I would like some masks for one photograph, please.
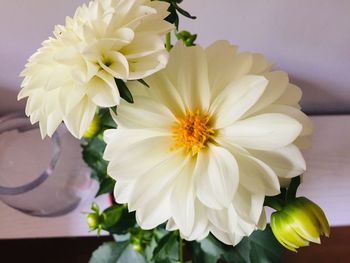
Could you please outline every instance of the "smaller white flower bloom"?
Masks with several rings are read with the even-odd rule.
[[[39,122],[42,136],[51,136],[63,119],[70,132],[76,137],[81,138],[93,118],[97,106],[102,107],[111,107],[120,104],[120,95],[114,78],[125,81],[144,78],[165,67],[169,57],[161,37],[174,27],[163,19],[168,15],[168,3],[156,1],[103,0],[95,0],[78,8],[73,18],[67,17],[65,26],[56,26],[54,33],[55,37],[43,42],[43,46],[29,59],[25,69],[21,74],[24,78],[18,99],[28,97],[26,113],[31,119],[32,123]]]

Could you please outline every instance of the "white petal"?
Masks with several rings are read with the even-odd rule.
[[[180,95],[178,91],[171,82],[165,71],[161,71],[154,75],[153,75],[144,80],[149,84],[150,88],[146,90],[146,94],[156,101],[165,105],[172,111],[175,116],[181,116],[186,113],[186,108]],[[133,88],[130,84],[130,89],[135,95],[140,89],[140,87]]]
[[[195,201],[195,220],[193,226],[192,233],[191,231],[190,235],[186,236],[186,240],[198,240],[202,239],[208,235],[209,233],[208,225],[207,210],[205,206],[197,199]]]
[[[50,113],[47,117],[47,131],[46,131],[48,136],[51,137],[58,127],[62,122],[63,120],[63,116],[61,112],[58,111]]]
[[[166,226],[166,230],[169,231],[173,231],[178,230],[178,228],[175,223],[173,219],[174,218],[170,218],[167,223]]]
[[[303,128],[300,134],[300,136],[310,135],[313,131],[313,124],[310,118],[299,109],[291,106],[286,105],[282,105],[274,104],[267,107],[258,113],[279,113],[287,115],[293,118],[302,124]]]
[[[149,170],[145,171],[143,175],[138,178],[135,184],[134,190],[128,202],[130,210],[136,210],[144,207],[155,198],[157,198],[159,193],[163,191],[171,192],[174,186],[174,179],[178,177],[183,170],[184,166],[186,166],[188,159],[184,159],[182,152],[173,152],[164,160],[157,164]],[[119,175],[114,174],[110,176],[116,177]],[[172,196],[170,202],[173,203],[173,198]]]
[[[264,77],[258,76],[245,76],[236,81],[229,84],[229,86],[220,93],[213,102],[210,107],[210,115],[215,116],[215,121],[214,125],[216,129],[222,128],[227,126],[233,123],[237,120],[253,106],[263,93],[268,82]]]
[[[221,137],[228,142],[252,149],[267,150],[271,150],[286,146],[294,141],[300,134],[302,126],[298,121],[286,115],[275,113],[271,113],[267,114],[263,114],[239,121],[230,126],[219,131],[219,137]]]
[[[211,99],[214,100],[219,93],[230,83],[235,80],[236,80],[249,73],[252,65],[252,58],[251,54],[245,53],[236,55],[237,47],[232,45],[227,41],[218,41],[209,46],[205,51],[206,53],[208,64],[208,75],[210,84],[211,94]]]
[[[259,221],[257,225],[257,228],[260,230],[264,230],[266,227],[267,222],[266,219],[266,214],[265,209],[263,209],[261,214],[260,217]]]
[[[204,51],[200,46],[189,47],[185,47],[181,41],[179,41],[172,50],[166,70],[167,74],[175,88],[177,88],[187,108],[193,110],[200,109],[203,111],[208,111],[210,96],[206,56]]]
[[[116,78],[125,80],[128,79],[129,75],[129,64],[127,59],[124,55],[119,52],[113,51],[109,51],[105,56],[105,60],[106,58],[109,62],[107,66],[101,59],[101,58],[97,61],[99,61],[99,65],[108,73],[112,76]]]
[[[229,206],[233,199],[233,197],[238,186],[239,179],[237,162],[230,152],[223,148],[210,144],[208,151],[202,154],[200,151],[195,170],[196,193],[199,199],[206,205],[217,209]],[[208,162],[207,169],[205,162]]]
[[[243,236],[240,236],[234,233],[230,233],[224,232],[219,229],[215,227],[212,227],[210,230],[211,233],[218,239],[222,242],[228,245],[232,245],[234,246],[236,245],[242,240]]]
[[[223,207],[218,200],[216,193],[213,188],[210,182],[208,171],[209,153],[203,150],[198,153],[198,155],[196,164],[193,175],[194,174],[196,189],[196,193],[198,198],[202,203],[211,208],[216,209],[222,209]]]
[[[279,177],[290,178],[303,174],[306,170],[306,166],[305,161],[299,149],[295,145],[291,144],[279,149],[269,151],[265,151],[251,150],[250,153],[256,158],[262,161],[272,168]]]
[[[243,220],[238,220],[237,229],[236,228],[235,233],[239,236],[248,236],[256,229],[255,224],[251,224],[246,222]]]
[[[175,223],[179,228],[180,232],[185,236],[189,236],[192,232],[195,220],[195,208],[194,204],[195,200],[195,193],[193,187],[193,182],[192,175],[194,167],[194,163],[189,161],[186,166],[184,166],[180,173],[177,175],[171,195],[171,202],[170,202],[172,213],[172,217]]]
[[[302,96],[302,92],[300,88],[292,84],[289,84],[286,89],[282,96],[274,103],[284,105],[289,105],[293,106],[298,105],[299,102]]]
[[[252,224],[257,224],[260,217],[260,216],[263,206],[265,195],[262,194],[249,192],[247,189],[240,185],[234,199],[233,204],[239,216],[244,220]]]
[[[288,76],[285,72],[279,71],[273,71],[275,72],[270,72],[265,74],[264,77],[268,80],[268,84],[264,92],[258,101],[250,110],[247,114],[248,115],[258,111],[273,103],[283,94],[286,89],[289,82]]]
[[[132,129],[139,128],[149,128],[169,130],[174,122],[175,122],[176,118],[170,110],[166,106],[151,98],[143,96],[134,96],[134,103],[132,104],[122,102],[121,106],[118,109],[117,122],[120,127],[128,128]]]
[[[271,168],[267,165],[261,161],[253,157],[246,155],[237,155],[236,157],[239,167],[240,172],[239,177],[240,184],[252,193],[260,195],[267,195],[272,196],[278,194],[280,191],[280,187],[279,182],[277,176]]]
[[[153,137],[155,138],[150,138],[140,141],[134,143],[130,143],[125,146],[118,143],[118,151],[113,150],[108,146],[104,158],[109,160],[110,162],[108,166],[108,174],[117,180],[120,179],[126,180],[127,179],[135,179],[141,176],[146,172],[153,168],[157,165],[166,160],[173,154],[170,149],[171,147],[171,139],[163,137]],[[136,159],[136,165],[129,165],[135,162]],[[150,154],[150,149],[152,149],[152,154]]]
[[[129,74],[128,79],[131,80],[143,79],[160,70],[164,68],[165,67],[168,60],[168,52],[166,51],[160,51],[155,54],[153,54],[135,59],[129,59]]]
[[[92,79],[89,81],[86,92],[89,97],[92,101],[94,103],[99,106],[104,107],[111,107],[119,104],[120,98],[118,90],[113,78],[113,77],[108,75],[101,72],[100,72],[98,76],[96,76]]]
[[[61,107],[64,114],[68,114],[81,100],[86,93],[86,91],[85,87],[78,85],[74,85],[72,82],[72,85],[68,85],[60,88],[60,92],[58,98],[60,103],[60,107]]]
[[[64,122],[70,132],[77,138],[81,138],[82,136],[89,126],[93,118],[95,113],[96,107],[89,99],[86,95],[72,110],[69,114],[64,117]]]
[[[128,203],[128,201],[133,192],[135,183],[137,181],[123,180],[119,180],[115,183],[114,192],[113,190],[114,197],[116,202],[121,204]]]
[[[253,63],[252,67],[250,71],[250,74],[262,74],[265,72],[270,70],[272,66],[266,59],[262,54],[253,53]]]
[[[170,191],[167,189],[163,189],[163,191],[159,192],[157,196],[147,203],[144,207],[140,208],[136,211],[136,219],[138,224],[144,229],[152,229],[163,223],[170,218],[171,214],[170,203]]]
[[[238,217],[236,212],[232,205],[232,203],[229,207],[219,210],[210,209],[208,212],[208,217],[210,221],[214,226],[222,231],[232,233],[236,232],[237,225],[238,221]]]
[[[166,137],[169,135],[163,133],[156,130],[146,129],[109,129],[104,132],[104,139],[107,144],[104,154],[104,159],[108,160],[112,160],[116,156],[122,156],[125,148],[135,143],[143,141],[147,139],[158,137]]]
[[[160,39],[158,35],[150,33],[151,32],[143,32],[136,34],[136,35],[133,41],[128,45],[124,47],[121,51],[125,56],[128,60],[131,59],[136,59],[142,57],[143,57],[156,53],[156,52],[164,50],[164,44],[162,40]]]
[[[25,110],[25,114],[28,116],[33,112],[34,112],[41,109],[43,106],[44,105],[47,92],[41,89],[36,89],[38,90],[33,91],[31,95],[31,96],[28,97],[26,106]]]
[[[295,145],[300,149],[308,149],[310,148],[312,144],[310,136],[301,136],[297,138],[293,143]]]

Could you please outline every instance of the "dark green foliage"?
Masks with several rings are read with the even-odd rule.
[[[181,31],[176,33],[176,37],[178,40],[182,40],[186,47],[187,46],[195,46],[194,40],[195,41],[197,37],[197,34],[191,34],[190,32],[186,31]]]
[[[107,242],[102,245],[93,253],[89,263],[131,263],[129,262],[138,263],[147,263],[144,257],[133,249],[132,245],[127,241],[122,242]]]
[[[161,1],[168,2],[170,5],[168,9],[168,10],[170,14],[164,19],[170,23],[175,25],[177,30],[179,26],[179,17],[178,13],[188,18],[192,19],[196,19],[196,17],[191,15],[191,14],[180,7],[179,6],[178,4],[182,2],[182,0],[158,0]]]
[[[179,246],[178,237],[179,239],[177,232],[169,232],[169,233],[159,240],[158,244],[155,248],[153,252],[153,261],[157,263],[168,262],[177,262],[179,258],[178,252],[179,250]]]
[[[198,263],[215,263],[220,259],[226,262],[231,263],[269,263],[280,262],[281,258],[282,247],[275,238],[269,226],[268,225],[264,231],[256,231],[248,237],[245,237],[239,244],[234,247],[225,245],[211,235],[200,242],[192,242],[188,244],[193,256],[193,262]]]
[[[142,79],[139,79],[138,82],[139,82],[148,88],[150,88],[150,87],[147,82]]]
[[[125,82],[123,80],[114,78],[119,91],[120,97],[127,101],[127,102],[132,103],[134,102],[133,97]]]

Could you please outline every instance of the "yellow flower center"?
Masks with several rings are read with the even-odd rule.
[[[206,144],[210,138],[212,138],[215,132],[213,128],[209,126],[210,117],[208,113],[202,114],[199,109],[194,112],[188,110],[184,117],[177,117],[177,123],[176,121],[172,128],[173,130],[174,148],[185,147],[186,153],[191,152],[193,156],[198,153],[202,149],[206,147]]]

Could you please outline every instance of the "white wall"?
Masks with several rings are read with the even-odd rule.
[[[290,74],[292,81],[301,86],[304,92],[303,105],[306,111],[325,113],[330,112],[350,112],[350,0],[345,0],[184,0],[183,6],[199,18],[193,22],[182,18],[180,27],[199,33],[199,43],[206,45],[218,39],[227,39],[244,49],[263,53],[279,68],[285,70]],[[18,75],[29,56],[39,47],[41,42],[49,36],[55,24],[64,22],[65,15],[73,15],[76,6],[84,2],[84,0],[69,0],[64,1],[54,0],[0,0],[0,60],[0,104],[2,99],[1,89],[18,89],[21,80]]]

